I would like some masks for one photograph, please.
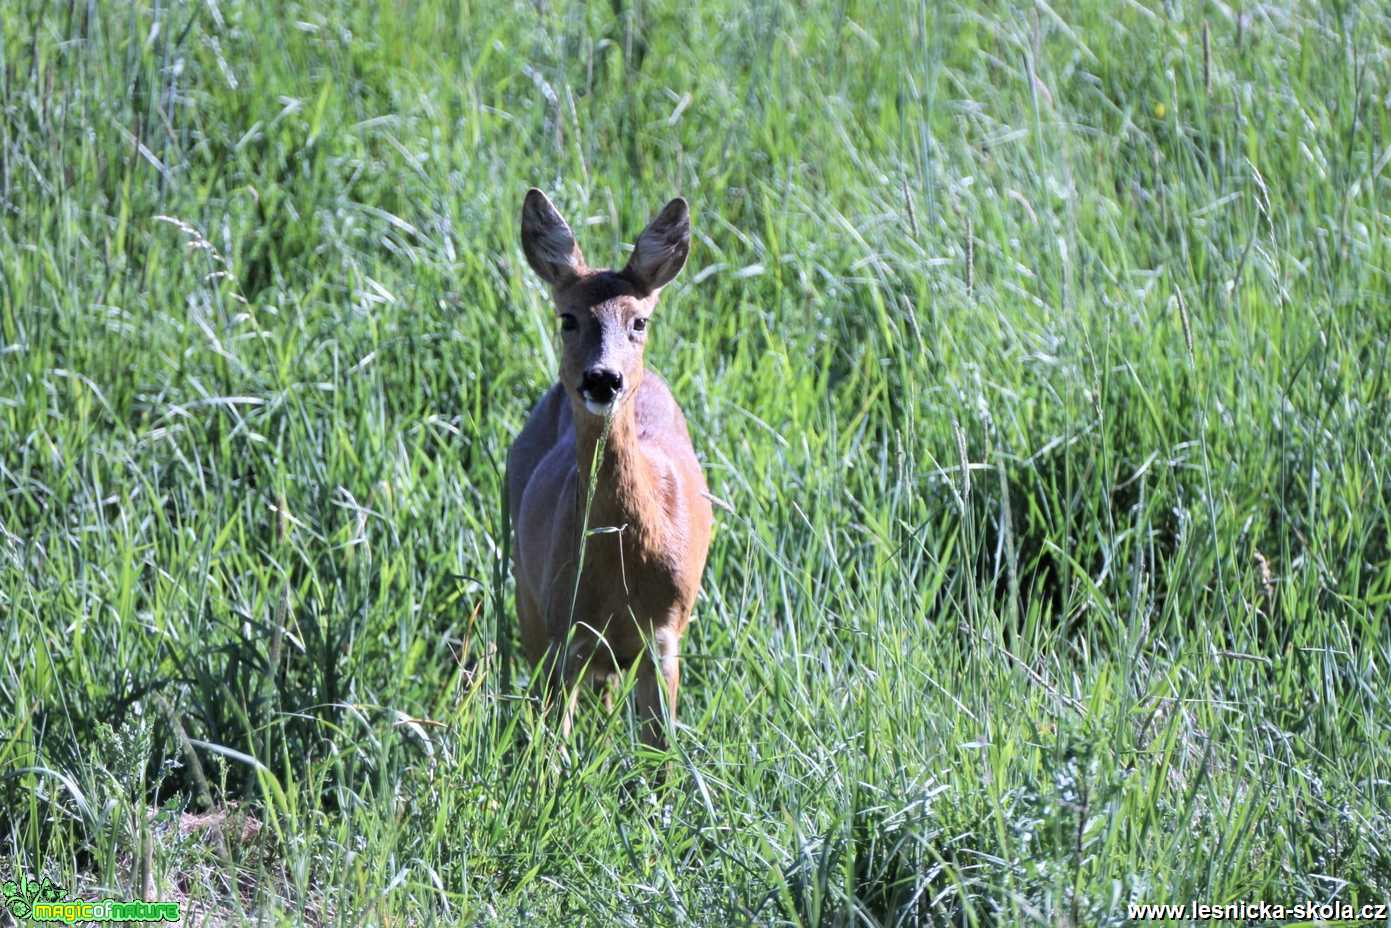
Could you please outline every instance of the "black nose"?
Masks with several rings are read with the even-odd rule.
[[[620,372],[604,368],[592,368],[584,372],[581,384],[581,393],[587,398],[597,403],[604,404],[611,402],[616,395],[623,389],[623,378]]]

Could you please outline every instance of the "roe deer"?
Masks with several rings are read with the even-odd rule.
[[[539,401],[511,448],[507,460],[508,509],[514,530],[513,562],[521,636],[526,653],[554,694],[559,685],[568,690],[561,729],[568,736],[583,671],[599,684],[638,661],[636,699],[644,743],[664,745],[662,698],[674,722],[679,684],[679,645],[694,604],[712,533],[712,510],[683,414],[663,379],[643,367],[647,325],[661,290],[683,268],[691,240],[686,200],[671,200],[638,237],[631,259],[621,271],[588,268],[568,224],[541,191],[533,188],[525,196],[521,219],[522,246],[530,266],[550,288],[561,327],[560,378]]]

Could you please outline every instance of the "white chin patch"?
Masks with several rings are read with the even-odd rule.
[[[584,404],[586,409],[595,416],[606,417],[611,413],[614,408],[616,400],[605,404],[601,404],[585,397]]]

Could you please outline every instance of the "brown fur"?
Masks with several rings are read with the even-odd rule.
[[[599,681],[638,662],[637,700],[646,742],[661,744],[663,697],[674,721],[679,683],[679,644],[694,605],[711,535],[713,515],[683,414],[662,378],[644,368],[645,335],[632,324],[651,315],[661,288],[682,268],[690,244],[686,202],[674,199],[639,237],[633,257],[621,272],[588,269],[567,225],[540,191],[529,191],[522,214],[522,245],[532,267],[551,286],[558,314],[575,317],[574,331],[564,331],[559,381],[542,397],[509,452],[507,474],[510,513],[515,533],[513,568],[522,641],[530,661],[544,664],[548,681],[572,687],[562,727],[569,732],[578,674],[585,668]],[[597,365],[622,372],[624,388],[607,418],[590,411],[579,391],[584,371]],[[588,535],[581,575],[577,578],[587,482],[593,462],[597,465],[588,529],[611,529]],[[608,425],[601,455],[595,452]]]

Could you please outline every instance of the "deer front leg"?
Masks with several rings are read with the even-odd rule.
[[[562,736],[568,740],[572,732],[580,694],[588,680],[594,683],[603,682],[607,677],[594,663],[594,648],[586,642],[571,637],[565,641],[551,640],[538,674],[538,685],[541,689],[540,699],[544,712],[549,713],[559,704],[561,714],[560,725]]]
[[[538,664],[532,683],[533,694],[540,704],[542,712],[549,715],[559,701],[562,708],[562,731],[568,737],[575,703],[570,694],[577,688],[571,685],[571,662],[565,642],[552,639],[545,649],[544,656]]]
[[[640,660],[635,698],[642,742],[650,747],[663,748],[666,744],[666,722],[675,723],[679,688],[679,636],[669,629],[660,629],[655,632],[646,654]]]

